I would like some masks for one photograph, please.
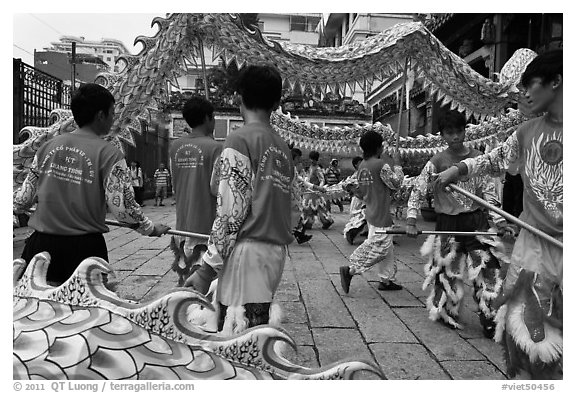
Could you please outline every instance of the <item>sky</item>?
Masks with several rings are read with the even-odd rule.
[[[157,30],[157,26],[151,27],[152,20],[158,16],[165,17],[162,13],[80,13],[15,13],[13,17],[14,26],[13,37],[13,57],[22,59],[25,63],[33,65],[34,50],[41,51],[45,48],[50,47],[52,42],[57,42],[62,35],[82,36],[91,41],[98,41],[103,38],[112,38],[122,41],[130,53],[135,54],[141,50],[141,44],[134,45],[135,38],[140,35],[153,36]]]

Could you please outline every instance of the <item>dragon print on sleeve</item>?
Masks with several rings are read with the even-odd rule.
[[[24,213],[33,205],[36,194],[39,176],[38,175],[38,168],[37,155],[34,158],[29,172],[20,188],[13,193],[13,212],[16,214]]]
[[[495,148],[488,153],[474,158],[470,158],[462,161],[467,165],[469,175],[474,176],[484,174],[491,176],[499,176],[503,174],[507,171],[512,174],[515,174],[517,170],[517,162],[520,158],[520,147],[516,131],[500,146]]]
[[[401,166],[395,165],[393,169],[391,168],[389,164],[384,164],[381,170],[380,175],[381,179],[387,187],[394,191],[399,189],[402,185],[404,178],[404,174]]]
[[[230,254],[235,245],[238,234],[248,214],[252,198],[252,180],[254,176],[249,158],[232,148],[225,148],[221,155],[220,162],[216,217],[214,222],[212,228],[209,244],[213,244],[224,261]]]
[[[109,210],[119,222],[139,225],[135,230],[144,235],[148,235],[152,233],[154,226],[151,220],[144,215],[139,205],[135,202],[134,193],[130,180],[129,170],[127,166],[126,161],[124,159],[114,164],[109,174],[106,178],[104,184],[106,204]]]
[[[419,210],[422,198],[426,195],[429,183],[432,181],[432,175],[436,173],[436,168],[432,162],[428,161],[425,165],[421,172],[416,179],[409,198],[407,205],[408,206],[407,213],[407,218],[416,218]]]

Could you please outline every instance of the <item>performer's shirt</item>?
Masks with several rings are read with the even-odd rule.
[[[359,166],[357,178],[358,178],[358,189],[357,194],[362,197],[366,205],[365,213],[367,222],[373,226],[382,228],[387,227],[392,225],[392,220],[390,215],[391,191],[396,190],[402,185],[404,175],[400,166],[394,166],[390,157],[386,156],[382,158],[371,157],[362,161]]]
[[[156,187],[161,187],[168,186],[170,175],[169,171],[165,168],[166,169],[157,169],[154,174],[154,178],[156,183]]]
[[[222,148],[222,144],[207,136],[193,132],[191,134],[180,138],[174,141],[170,148],[170,162],[173,179],[173,191],[177,202],[176,207],[176,230],[205,234],[209,234],[216,215],[217,173],[217,166]]]
[[[315,165],[311,165],[308,172],[307,180],[311,183],[315,185],[322,186],[325,184],[325,178],[322,170],[316,163]]]
[[[288,145],[270,126],[259,123],[246,125],[228,135],[223,148],[220,161],[217,211],[208,245],[213,244],[224,261],[229,256],[236,242],[243,239],[251,239],[279,245],[287,245],[293,241],[291,222],[291,211],[293,192],[294,167]]]
[[[138,224],[138,232],[148,235],[153,231],[154,225],[142,212],[139,205],[135,202],[130,173],[123,155],[115,146],[93,134],[73,132],[54,137],[39,148],[26,178],[21,188],[14,193],[13,204],[13,212],[18,213],[25,212],[37,201],[37,207],[29,222],[29,226],[41,233],[60,235],[77,235],[109,232],[105,223],[107,207],[118,221],[129,224]]]
[[[520,173],[524,182],[523,199],[523,211],[520,215],[520,219],[552,236],[562,236],[563,232],[563,127],[562,123],[552,123],[546,115],[528,121],[520,126],[502,145],[483,155],[462,161],[468,166],[468,171],[471,176],[486,174],[493,176],[500,176],[506,171],[512,174]]]
[[[427,163],[415,181],[408,203],[407,218],[416,218],[422,201],[426,194],[429,187],[433,187],[434,208],[437,213],[452,215],[457,215],[462,213],[471,212],[482,208],[479,204],[455,191],[446,191],[441,187],[437,186],[434,175],[439,173],[459,162],[464,159],[480,156],[482,153],[475,149],[470,149],[469,153],[465,156],[456,156],[447,149],[433,156]],[[501,205],[495,189],[495,180],[487,176],[477,177],[471,177],[461,177],[456,184],[469,192],[482,198],[491,204],[498,207]],[[502,217],[492,212],[488,212],[495,223],[503,221]]]

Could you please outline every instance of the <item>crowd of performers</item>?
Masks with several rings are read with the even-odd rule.
[[[214,108],[208,100],[194,96],[184,105],[183,116],[192,131],[174,142],[170,149],[170,164],[176,203],[176,229],[201,234],[205,237],[172,237],[171,246],[177,256],[173,268],[179,275],[178,285],[192,288],[213,298],[217,332],[235,334],[255,325],[279,323],[281,311],[274,300],[288,254],[288,245],[295,240],[300,244],[312,239],[307,233],[317,217],[324,231],[335,222],[330,213],[332,202],[342,210],[341,201],[330,201],[326,193],[328,187],[339,187],[351,193],[350,218],[344,229],[344,237],[351,245],[360,234],[367,237],[350,255],[348,264],[339,268],[343,292],[349,293],[353,277],[378,264],[379,291],[403,289],[396,281],[396,266],[390,209],[393,192],[401,188],[404,177],[398,151],[391,156],[384,151],[382,135],[373,131],[365,132],[358,143],[364,155],[353,159],[354,175],[342,180],[334,159],[326,172],[318,165],[319,153],[310,152],[311,167],[303,171],[300,149],[290,148],[270,124],[270,117],[281,101],[282,78],[275,66],[246,66],[239,75],[237,86],[244,126],[229,135],[223,145],[214,140]],[[524,184],[524,209],[520,219],[562,242],[563,222],[562,51],[540,54],[526,69],[520,82],[532,114],[544,114],[522,124],[504,143],[485,154],[464,145],[466,118],[458,112],[447,112],[438,123],[439,130],[448,147],[430,159],[414,183],[408,204],[405,234],[414,237],[420,233],[415,223],[422,195],[432,189],[437,213],[436,230],[456,232],[487,231],[491,225],[503,235],[517,236],[511,257],[507,256],[499,236],[430,235],[420,249],[426,261],[424,287],[430,288],[427,306],[430,317],[452,328],[461,328],[458,315],[467,282],[471,283],[485,335],[502,343],[510,377],[546,379],[562,377],[562,249],[524,229],[517,234],[504,218],[446,187],[453,183],[499,207],[494,178],[507,172],[521,174]],[[161,236],[170,229],[147,218],[134,198],[129,169],[121,152],[100,137],[110,132],[114,116],[114,98],[107,89],[95,84],[85,84],[77,90],[70,105],[78,130],[52,138],[38,150],[23,186],[14,193],[14,213],[23,213],[38,203],[29,225],[35,230],[27,240],[22,257],[29,261],[39,252],[48,251],[51,258],[46,280],[54,286],[65,282],[83,259],[95,256],[109,260],[104,239],[106,210],[144,235]]]

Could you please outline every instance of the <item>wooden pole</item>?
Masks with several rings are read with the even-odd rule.
[[[406,86],[407,76],[408,69],[409,57],[406,57],[405,62],[403,80],[401,90],[401,95],[399,105],[399,116],[397,128],[396,145],[397,150],[399,151],[399,144],[401,128],[402,120],[402,116]]]
[[[166,232],[169,234],[183,236],[197,238],[205,239],[209,239],[209,235],[202,234],[171,229]],[[132,226],[129,224],[122,223],[118,221],[105,219],[105,223],[108,225],[131,228]]]
[[[201,61],[203,76],[205,95],[205,97],[208,101],[209,99],[208,81],[207,78],[206,65],[204,53],[204,48],[202,39],[199,35],[198,39],[199,43],[199,49],[200,53]]]
[[[500,234],[495,232],[475,232],[471,231],[467,232],[449,231],[418,231],[418,235],[439,235],[462,236],[504,236]],[[405,235],[407,231],[400,229],[392,229],[390,230],[380,231],[376,231],[377,234],[384,234]]]
[[[500,215],[505,218],[509,221],[514,223],[532,233],[563,249],[563,243],[549,235],[538,229],[533,227],[530,225],[510,214],[490,204],[481,198],[453,184],[449,184],[447,188],[457,192],[471,199],[480,205]]]
[[[167,234],[177,235],[182,236],[199,238],[209,240],[209,235],[197,233],[169,229],[167,232]],[[132,229],[134,228],[134,224],[123,223],[115,220],[106,219],[105,224],[114,226],[130,228]],[[37,210],[34,208],[28,209],[28,212],[33,213]]]

